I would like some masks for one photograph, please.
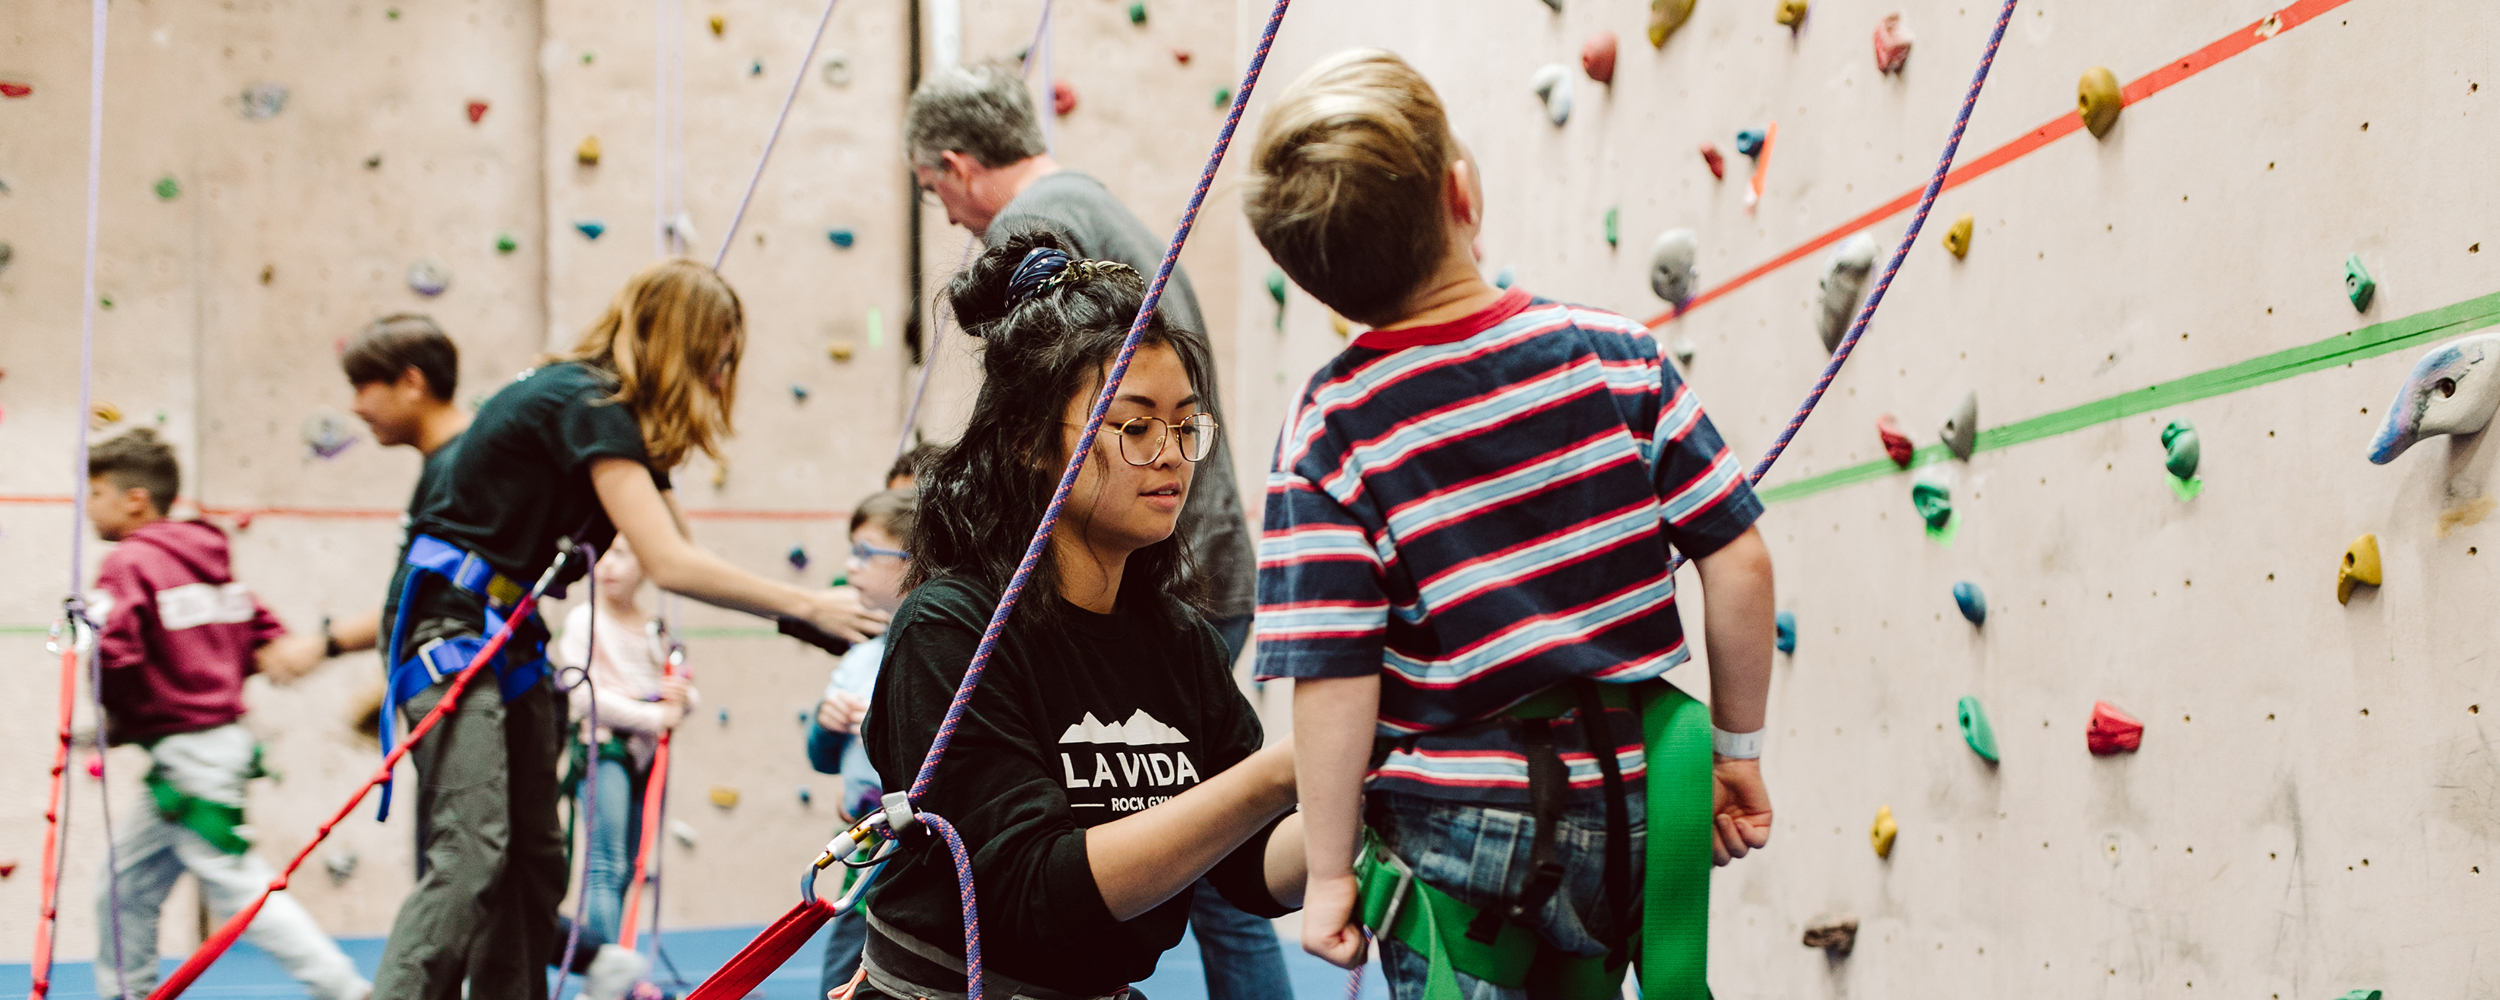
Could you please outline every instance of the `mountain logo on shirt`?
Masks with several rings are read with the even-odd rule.
[[[1081,722],[1070,726],[1059,740],[1061,744],[1086,743],[1136,746],[1185,743],[1190,740],[1176,728],[1156,719],[1140,708],[1124,722],[1104,725],[1093,713],[1086,713]]]

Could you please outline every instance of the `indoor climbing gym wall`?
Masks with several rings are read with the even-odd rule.
[[[2500,972],[2485,950],[2500,929],[2500,694],[2485,617],[2500,598],[2490,459],[2477,432],[2500,401],[2488,339],[2413,371],[2433,348],[2500,321],[2500,193],[2480,161],[2500,136],[2490,94],[2500,9],[2360,0],[2194,4],[2019,0],[1945,189],[1853,356],[1764,485],[1782,625],[1765,772],[1779,815],[1770,849],[1717,872],[1711,912],[1711,985],[1720,998],[1943,996],[2491,996]],[[1267,73],[1277,81],[1353,44],[1396,49],[1434,80],[1486,181],[1483,268],[1532,291],[1647,318],[1747,465],[1783,430],[1908,226],[1997,18],[1990,1],[1499,0],[1428,18],[1398,4],[1297,4]],[[1236,312],[1245,410],[1269,433],[1310,372],[1345,343],[1323,307],[1293,289],[1267,299],[1268,264],[1244,234]],[[2391,404],[2428,436],[2384,465],[2372,463]],[[1701,622],[1698,578],[1683,574],[1687,632]]]

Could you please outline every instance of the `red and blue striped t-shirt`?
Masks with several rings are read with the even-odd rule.
[[[1395,745],[1372,773],[1373,787],[1469,801],[1526,804],[1526,766],[1515,731],[1493,717],[1528,696],[1573,677],[1627,683],[1655,678],[1690,657],[1675,605],[1670,546],[1698,559],[1741,536],[1763,510],[1735,459],[1642,324],[1613,313],[1539,300],[1515,288],[1486,310],[1444,325],[1366,332],[1314,376],[1288,422],[1268,485],[1259,574],[1257,672],[1262,678],[1382,676],[1378,734]],[[1573,724],[1555,732],[1575,789],[1595,789],[1601,773]],[[1627,778],[1642,774],[1638,720],[1619,709],[1610,713],[1610,735]]]

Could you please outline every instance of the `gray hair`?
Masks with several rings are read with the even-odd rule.
[[[1043,154],[1046,150],[1031,96],[1019,74],[1011,67],[994,61],[953,66],[933,73],[923,80],[907,103],[904,139],[907,154],[915,166],[935,166],[946,151],[961,152],[988,168],[999,168]]]

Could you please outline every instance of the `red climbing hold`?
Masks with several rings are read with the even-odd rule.
[[[0,879],[4,879],[12,877],[19,863],[14,859],[3,862],[0,862]]]
[[[244,511],[237,514],[234,519],[235,527],[237,531],[247,531],[252,525],[254,518],[253,511]]]
[[[1903,13],[1896,11],[1884,16],[1873,33],[1874,58],[1880,73],[1889,74],[1899,73],[1908,59],[1916,38],[1902,23]]]
[[[469,121],[473,124],[479,123],[490,108],[487,102],[474,100],[467,103],[466,108],[466,113]]]
[[[1188,48],[1173,48],[1172,54],[1178,64],[1182,66],[1189,66],[1194,55]]]
[[[1879,417],[1877,427],[1885,452],[1897,466],[1907,469],[1910,465],[1916,446],[1898,427],[1894,417],[1887,413]]]
[[[1585,73],[1592,79],[1602,84],[1611,84],[1614,77],[1617,58],[1618,37],[1612,31],[1600,31],[1590,37],[1584,44],[1580,58]]]
[[[2096,702],[2086,732],[2088,748],[2095,756],[2106,756],[2135,751],[2141,746],[2143,724],[2106,702]]]
[[[1053,83],[1053,101],[1054,111],[1057,116],[1065,116],[1073,112],[1077,107],[1078,99],[1076,91],[1070,83],[1060,80]]]
[[[1699,152],[1716,180],[1725,178],[1725,160],[1714,144],[1705,141],[1699,145]]]
[[[31,95],[33,88],[29,84],[7,81],[0,81],[0,97],[12,99],[24,98]]]

